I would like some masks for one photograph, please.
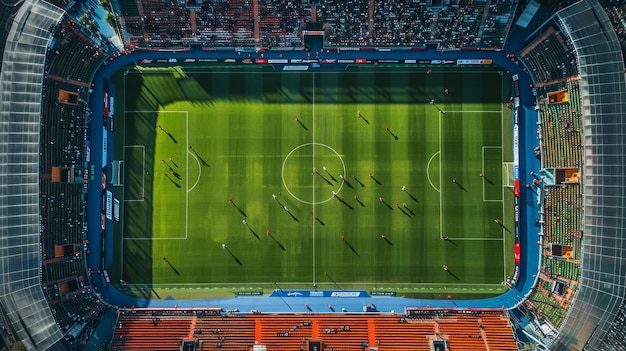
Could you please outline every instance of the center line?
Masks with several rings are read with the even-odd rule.
[[[315,167],[315,107],[315,73],[313,73],[312,78],[312,138],[312,171]],[[317,285],[316,284],[315,273],[316,273],[315,260],[315,229],[316,225],[315,220],[313,220],[312,231],[312,276],[313,286]],[[312,210],[314,219],[316,214],[315,209],[315,177],[313,174],[312,179]]]

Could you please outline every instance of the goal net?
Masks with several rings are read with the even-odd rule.
[[[514,166],[513,162],[505,162],[504,161],[502,171],[503,169],[503,184],[505,187],[509,187],[513,188],[515,184]]]
[[[124,161],[120,160],[114,160],[112,163],[112,178],[111,183],[115,186],[122,186],[123,184],[123,169]]]

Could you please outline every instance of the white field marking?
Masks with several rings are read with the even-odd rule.
[[[321,204],[330,201],[334,196],[331,195],[330,197],[322,201],[316,202],[313,195],[313,201],[309,201],[303,200],[293,194],[287,185],[284,174],[286,162],[293,152],[301,148],[307,146],[312,146],[314,151],[316,145],[325,147],[331,150],[341,161],[344,175],[346,172],[345,164],[342,157],[336,150],[325,144],[319,143],[306,143],[297,146],[288,153],[283,162],[281,169],[281,174],[283,185],[288,193],[297,200],[302,203],[312,205]],[[341,182],[336,192],[339,193],[343,187],[344,182]],[[312,185],[315,185],[314,179]],[[315,179],[314,175],[312,178]],[[314,157],[313,162],[314,164]]]
[[[502,153],[501,159],[503,163],[505,159],[504,156],[504,118],[505,108],[503,103],[500,106],[501,119],[500,117],[501,125],[501,143],[502,147],[501,151]],[[507,254],[506,240],[502,240],[503,260],[503,281],[506,281],[507,277],[507,267],[506,252]],[[505,197],[504,188],[504,182],[503,180],[502,193],[502,218],[505,219],[505,206],[504,195]],[[504,76],[501,72],[501,97],[500,101],[504,101]],[[503,239],[506,239],[507,232],[503,229],[502,234]]]
[[[196,180],[192,187],[187,190],[188,193],[192,191],[199,182],[200,179],[202,174],[201,164],[199,160],[196,155],[192,152],[188,150],[187,149],[187,154],[192,156],[194,158],[198,165],[199,172]],[[188,176],[188,167],[187,169],[187,178]],[[187,162],[187,167],[188,165],[188,159]]]
[[[442,148],[442,113],[438,111],[438,135],[439,155],[440,153],[439,160],[439,225],[439,237],[443,239],[443,206],[442,191],[441,191],[443,183],[442,182],[442,158],[441,154]]]
[[[432,160],[438,155],[440,154],[440,151],[438,151],[430,158],[427,164],[427,178],[432,188],[438,192],[441,192],[441,190],[436,187],[431,180],[429,171]],[[441,177],[441,174],[440,175]]]
[[[312,170],[315,166],[315,72],[312,76],[312,102],[311,106],[312,112],[312,141],[313,145],[312,158]],[[312,286],[315,287],[316,283],[316,262],[315,255],[316,257],[315,236],[316,222],[317,221],[313,220],[312,231]],[[313,175],[312,180],[312,211],[315,215],[315,175]],[[283,171],[280,173],[284,172],[284,163],[283,166]],[[345,171],[345,164],[344,169]]]
[[[122,233],[122,241],[131,240],[137,241],[154,240],[184,240],[188,239],[188,222],[189,212],[188,210],[189,206],[188,191],[186,192],[185,207],[185,229],[184,231],[185,235],[181,237],[170,237],[148,238],[126,238]],[[172,111],[157,111],[136,110],[128,111],[124,113],[152,113],[156,115],[163,113],[185,113],[186,129],[186,136],[185,145],[187,145],[188,138],[189,126],[188,120],[189,112],[184,110]],[[188,182],[188,159],[186,162],[187,167],[186,168],[186,189]],[[122,250],[123,253],[123,247]]]
[[[500,241],[505,239],[503,238],[481,238],[477,237],[471,238],[464,238],[456,237],[458,238],[449,237],[449,240],[466,241]]]
[[[485,196],[486,187],[485,182],[486,182],[485,177],[485,149],[503,149],[503,147],[501,146],[482,146],[481,151],[482,152],[481,157],[482,166],[481,167],[481,171],[483,172],[482,187],[482,198],[483,202],[500,202],[504,201],[504,193],[502,193],[502,198],[500,199],[486,199]]]
[[[496,287],[501,288],[505,287],[500,283],[406,283],[402,282],[392,283],[385,283],[385,286],[378,285],[374,287],[375,283],[359,282],[351,282],[337,281],[337,284],[356,286],[364,286],[364,289],[379,290],[387,291],[392,290],[425,290],[423,289],[433,290],[437,288],[442,289],[449,287],[461,287],[463,291],[492,290]],[[148,287],[156,289],[176,289],[187,290],[210,289],[220,289],[259,290],[263,287],[273,286],[274,283],[261,282],[239,283],[210,283],[200,282],[194,283],[192,282],[183,284],[175,283],[145,284],[127,284],[127,287],[141,288]],[[309,282],[280,282],[281,285],[292,285],[300,286],[305,289]],[[330,282],[325,284],[330,285]]]
[[[502,238],[450,238],[451,240],[464,241],[503,241],[503,252],[506,252],[504,233]],[[471,110],[467,111],[446,111],[446,113],[499,113],[503,116],[503,110],[495,111]],[[441,192],[439,189],[440,195],[440,231],[439,236],[443,239],[443,205]],[[483,192],[482,197],[484,202],[501,202],[503,205],[503,215],[504,213],[504,189],[501,200],[486,200],[484,192],[484,178],[483,180]],[[439,112],[439,151],[440,153],[442,148],[441,117],[442,112]],[[484,173],[484,152],[485,148],[499,148],[503,150],[503,146],[482,146],[482,169]],[[441,155],[440,158],[440,187],[442,183]],[[429,181],[435,190],[437,190],[432,184],[432,183],[429,177]],[[506,269],[503,270],[506,280]],[[505,260],[505,264],[504,268],[506,268],[506,257]],[[436,154],[431,157],[432,160]],[[503,144],[503,135],[501,135],[502,139]]]

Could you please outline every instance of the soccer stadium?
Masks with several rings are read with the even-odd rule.
[[[625,149],[626,84],[625,80],[626,6],[623,1],[471,1],[279,0],[0,0],[0,119],[3,132],[0,141],[1,216],[0,231],[0,350],[229,350],[233,351],[580,350],[626,350]]]

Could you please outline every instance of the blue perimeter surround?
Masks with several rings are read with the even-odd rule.
[[[102,265],[107,266],[111,263],[111,254],[101,258],[101,231],[100,227],[102,206],[101,174],[102,156],[103,120],[100,114],[103,109],[104,81],[125,66],[133,66],[143,59],[183,59],[187,58],[242,59],[250,55],[251,60],[262,57],[260,53],[237,52],[233,50],[202,50],[198,48],[190,51],[141,51],[119,55],[105,62],[95,74],[89,106],[93,113],[90,128],[90,142],[92,146],[88,167],[95,166],[95,171],[90,175],[87,198],[88,218],[88,246],[87,265],[92,271],[90,284],[106,302],[119,307],[156,308],[203,308],[220,307],[226,310],[303,313],[316,312],[328,312],[331,305],[338,311],[363,312],[365,304],[374,304],[380,312],[403,312],[405,308],[459,309],[492,308],[512,309],[525,299],[535,284],[540,264],[539,212],[536,195],[522,186],[520,201],[520,225],[521,263],[519,277],[515,286],[500,296],[478,300],[424,300],[385,296],[371,296],[365,292],[358,297],[344,296],[292,296],[274,293],[274,297],[250,296],[207,300],[147,300],[130,297],[105,284],[100,272]],[[539,172],[541,162],[534,156],[534,149],[538,144],[536,133],[537,113],[534,109],[534,97],[531,89],[532,77],[522,70],[523,66],[506,57],[506,51],[481,50],[439,51],[433,47],[422,50],[397,49],[389,51],[368,50],[362,51],[341,50],[327,52],[323,50],[314,58],[323,59],[420,60],[492,59],[493,63],[507,70],[511,75],[518,74],[520,86],[520,105],[518,112],[520,130],[519,151],[520,166],[519,173],[522,184],[532,183],[531,171]],[[263,54],[266,59],[306,59],[308,51],[270,51]],[[107,219],[106,241],[109,248],[113,240],[112,222]],[[106,162],[109,166],[113,159],[113,152],[109,152]],[[437,66],[433,64],[432,69],[436,70]]]

